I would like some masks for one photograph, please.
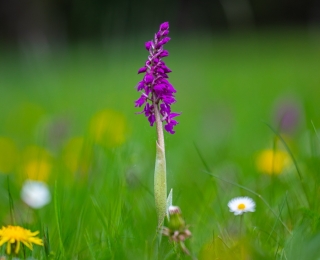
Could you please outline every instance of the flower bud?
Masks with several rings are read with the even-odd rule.
[[[169,27],[169,23],[167,22],[165,22],[160,25],[160,30],[163,31],[168,29]]]
[[[145,43],[145,48],[149,51],[152,45],[152,43],[153,42],[149,41]]]
[[[170,219],[168,225],[171,230],[180,230],[184,229],[185,225],[185,222],[182,216],[180,208],[176,206],[170,206],[168,210],[170,215]]]

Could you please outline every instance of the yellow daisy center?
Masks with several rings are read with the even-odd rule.
[[[241,210],[245,209],[246,208],[245,204],[241,203],[238,205],[238,209]]]

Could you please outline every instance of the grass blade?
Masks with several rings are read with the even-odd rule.
[[[61,257],[64,258],[65,258],[65,251],[63,242],[61,234],[61,220],[60,207],[58,197],[57,185],[57,181],[55,182],[54,195],[54,203],[55,215],[57,227],[58,235],[58,237],[60,248]]]

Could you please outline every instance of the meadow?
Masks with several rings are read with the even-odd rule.
[[[102,42],[88,42],[59,48],[34,51],[0,48],[0,173],[0,219],[2,225],[18,225],[33,231],[40,231],[39,237],[44,240],[44,246],[34,245],[33,252],[24,246],[17,257],[21,259],[254,259],[320,259],[320,191],[319,187],[320,147],[320,87],[320,36],[317,32],[300,28],[282,28],[253,32],[208,34],[196,33],[182,35],[172,29],[170,33],[171,40],[166,48],[170,53],[165,62],[172,71],[170,81],[177,90],[176,103],[171,106],[174,111],[181,113],[175,135],[165,133],[168,190],[173,188],[173,205],[179,206],[192,234],[185,242],[191,256],[185,254],[165,236],[159,241],[153,191],[153,175],[155,160],[156,131],[133,104],[140,97],[135,87],[142,77],[136,73],[148,56],[143,43],[150,39],[154,33],[128,38],[106,39]],[[46,182],[52,195],[50,203],[35,210],[22,201],[20,192],[26,178]],[[236,217],[228,208],[228,201],[239,196],[248,196],[256,202],[256,211]],[[0,247],[0,255],[6,255],[6,245]]]

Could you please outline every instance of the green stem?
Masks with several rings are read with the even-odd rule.
[[[154,100],[154,105],[156,125],[157,132],[156,153],[156,157],[154,177],[154,189],[155,203],[157,212],[158,220],[158,228],[160,229],[163,224],[164,219],[166,212],[167,187],[166,178],[166,168],[165,149],[164,136],[163,131],[163,127],[160,115],[158,104]]]
[[[240,239],[242,235],[243,218],[243,214],[241,215],[240,216],[240,231],[239,229]]]

